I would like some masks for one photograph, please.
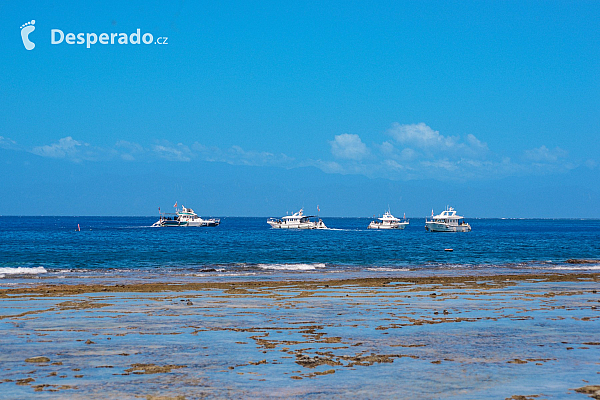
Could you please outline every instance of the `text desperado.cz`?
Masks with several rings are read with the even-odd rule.
[[[141,30],[139,29],[135,32],[128,35],[125,33],[102,33],[98,34],[94,33],[68,33],[65,35],[63,31],[59,29],[51,29],[51,44],[60,44],[64,42],[67,44],[86,44],[87,48],[97,43],[105,45],[110,44],[146,44],[167,44],[168,37],[158,37],[155,42],[154,37],[151,33],[141,34]]]

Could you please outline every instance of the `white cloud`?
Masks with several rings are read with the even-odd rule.
[[[135,157],[132,155],[128,153],[124,153],[120,156],[122,160],[129,161],[135,161]]]
[[[471,149],[478,153],[481,152],[485,152],[489,150],[487,144],[482,142],[473,135],[468,133],[466,142],[470,149]]]
[[[69,158],[78,159],[79,147],[85,145],[69,136],[67,137],[62,138],[56,143],[49,145],[34,147],[31,152],[40,156],[46,157],[57,158]]]
[[[358,135],[354,134],[342,134],[335,136],[334,140],[329,142],[331,146],[331,151],[334,157],[342,159],[360,160],[369,155],[368,147],[363,143]]]
[[[387,159],[383,161],[383,165],[388,168],[392,170],[396,170],[400,171],[408,169],[403,165],[399,164],[397,161],[389,159]]]
[[[387,141],[384,141],[379,147],[380,150],[382,154],[387,155],[393,155],[395,152],[395,148],[393,144]]]
[[[120,158],[126,161],[135,161],[137,156],[138,157],[145,153],[145,149],[140,145],[136,143],[130,142],[129,141],[119,140],[115,145],[117,151],[120,155]]]
[[[201,160],[212,162],[226,162],[226,158],[223,152],[220,148],[216,147],[210,147],[203,145],[198,142],[192,143],[192,149],[194,153],[198,155]]]
[[[246,165],[251,165],[255,166],[264,165],[279,165],[286,164],[293,160],[293,159],[282,153],[278,154],[274,154],[269,152],[247,151],[238,146],[232,146],[228,152],[230,156],[230,163],[240,163]]]
[[[418,155],[417,154],[413,149],[409,148],[404,148],[400,153],[400,158],[405,161],[410,161],[416,159]]]
[[[295,159],[283,153],[276,154],[268,152],[255,151],[251,150],[248,151],[239,146],[235,145],[225,150],[215,147],[210,147],[203,145],[196,141],[192,146],[192,150],[197,154],[199,158],[205,161],[216,162],[223,162],[234,165],[245,165],[258,166],[273,165],[285,167],[293,166]]]
[[[420,153],[411,148],[407,147],[400,149],[396,148],[396,146],[388,141],[384,141],[381,145],[376,145],[375,148],[378,149],[381,154],[384,158],[396,159],[404,162],[413,160],[417,158]]]
[[[309,160],[304,164],[307,165],[314,166],[320,169],[324,172],[329,173],[336,173],[345,174],[349,172],[343,167],[338,163],[334,161],[323,161],[319,160],[315,161]]]
[[[0,136],[0,148],[9,149],[16,149],[17,147],[17,143],[13,140],[9,138],[6,138],[2,136]]]
[[[152,148],[153,152],[161,158],[171,161],[178,161],[187,162],[191,161],[193,155],[189,147],[180,143],[174,146],[167,143],[162,143],[164,144],[154,145]]]
[[[424,179],[449,180],[488,179],[514,175],[543,174],[564,171],[583,165],[591,169],[597,168],[596,160],[576,161],[567,159],[568,153],[561,148],[549,149],[545,146],[525,151],[520,161],[513,161],[507,157],[491,152],[486,144],[470,133],[462,137],[444,136],[423,123],[403,125],[395,122],[387,132],[392,138],[369,147],[355,134],[338,134],[329,143],[332,157],[317,160],[309,158],[297,159],[282,153],[244,149],[237,145],[226,148],[212,147],[196,142],[189,146],[182,143],[175,144],[165,141],[145,146],[124,140],[118,141],[112,146],[104,148],[93,146],[68,136],[48,145],[34,147],[31,152],[40,156],[75,161],[123,160],[130,162],[154,159],[158,158],[174,162],[189,162],[196,160],[211,162],[223,162],[234,165],[265,166],[276,166],[286,168],[313,166],[327,173],[344,174],[358,174],[373,178],[383,178],[395,180]],[[18,147],[14,141],[0,136],[0,147]]]
[[[409,153],[404,152],[403,157],[417,158],[418,153],[411,148],[420,149],[422,157],[429,159],[438,158],[434,155],[442,153],[442,157],[448,157],[456,159],[467,156],[470,157],[484,157],[488,150],[487,144],[482,142],[472,134],[468,134],[464,143],[458,136],[444,136],[424,123],[412,124],[404,124],[394,123],[387,133],[394,138],[397,144],[408,146],[404,149],[409,149]],[[386,150],[389,152],[389,145]]]
[[[550,163],[554,163],[567,156],[568,152],[558,147],[553,150],[549,149],[544,145],[540,147],[525,151],[525,158],[529,160],[537,162]]]
[[[393,138],[374,145],[371,150],[366,147],[358,135],[336,135],[334,141],[330,141],[332,153],[336,158],[335,169],[327,166],[324,161],[312,164],[325,171],[346,174],[359,174],[371,177],[380,177],[397,180],[414,179],[461,180],[470,179],[492,179],[513,175],[521,175],[545,173],[573,168],[575,164],[543,164],[530,162],[513,162],[508,158],[491,152],[487,144],[472,134],[461,136],[445,136],[424,123],[412,124],[404,124],[394,123],[386,133]],[[530,157],[544,159],[559,159],[567,154],[559,148],[549,151],[543,147],[531,153]]]
[[[291,167],[300,165],[295,159],[282,153],[277,154],[261,151],[248,151],[236,145],[226,149],[215,147],[209,147],[196,142],[190,147],[182,143],[173,144],[166,140],[160,141],[153,145],[145,147],[137,143],[124,140],[117,141],[114,146],[105,148],[92,146],[67,137],[51,145],[35,147],[31,151],[35,154],[46,157],[70,159],[74,161],[94,161],[114,159],[118,158],[125,161],[130,161],[150,160],[158,158],[169,161],[180,162],[189,162],[196,159],[212,162],[224,162],[234,165],[249,165],[256,166],[273,165],[285,167]]]
[[[428,161],[424,161],[420,164],[425,167],[429,167],[435,169],[440,169],[448,171],[457,171],[459,167],[458,167],[457,163],[449,161],[448,159],[438,159],[440,160]]]
[[[400,124],[396,122],[392,126],[388,131],[388,134],[392,136],[398,143],[414,146],[419,148],[430,149],[446,150],[455,146],[458,138],[452,137],[447,137],[440,134],[439,131],[435,131],[424,123],[412,124]]]

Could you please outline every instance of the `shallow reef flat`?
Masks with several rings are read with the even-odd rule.
[[[587,398],[596,396],[600,383],[600,303],[599,286],[600,274],[539,274],[459,277],[360,279],[301,281],[210,282],[179,284],[71,285],[42,286],[0,290],[0,399],[46,398],[192,399],[203,398],[380,398],[504,399]]]

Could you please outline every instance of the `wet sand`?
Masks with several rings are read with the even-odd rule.
[[[600,274],[540,274],[461,277],[411,277],[301,281],[206,282],[178,284],[50,285],[0,290],[0,398],[117,398],[121,399],[272,398],[435,398],[454,399],[511,398],[516,399],[591,398],[600,382]]]

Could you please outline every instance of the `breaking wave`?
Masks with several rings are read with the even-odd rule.
[[[596,264],[595,265],[585,266],[576,266],[578,267],[572,266],[559,266],[550,268],[550,269],[555,270],[584,270],[582,271],[589,270],[600,270],[600,265]]]
[[[0,278],[4,278],[7,275],[15,275],[36,274],[40,274],[47,273],[47,271],[44,267],[41,266],[37,267],[4,267],[0,268]]]
[[[258,264],[257,267],[263,269],[278,270],[301,271],[314,270],[318,268],[324,268],[327,266],[323,263],[308,264],[302,263],[297,264]]]

